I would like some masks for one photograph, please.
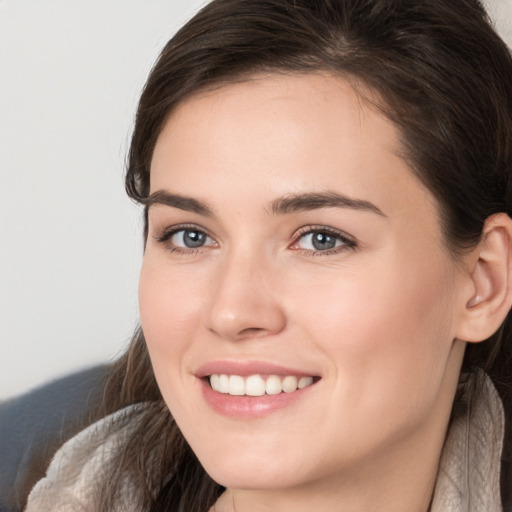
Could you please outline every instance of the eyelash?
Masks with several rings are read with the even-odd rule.
[[[309,225],[301,228],[298,231],[291,246],[292,247],[297,244],[301,239],[307,235],[320,234],[324,234],[332,237],[342,242],[342,244],[331,249],[325,250],[313,250],[297,248],[292,250],[300,251],[304,254],[314,256],[327,256],[340,253],[351,249],[353,250],[357,248],[357,242],[353,237],[344,232],[322,225]]]
[[[156,242],[166,244],[171,253],[176,253],[180,255],[193,256],[199,253],[204,247],[204,246],[196,248],[183,248],[169,243],[171,238],[178,233],[182,231],[193,231],[204,235],[212,239],[214,239],[208,235],[207,231],[195,225],[190,224],[180,225],[171,227],[164,230],[161,235],[154,237]]]
[[[353,237],[345,233],[326,226],[318,225],[309,225],[300,228],[294,236],[289,248],[311,256],[326,256],[357,248],[357,243]],[[181,255],[194,256],[203,250],[205,246],[194,248],[184,248],[168,243],[173,236],[182,231],[193,231],[201,234],[213,240],[213,238],[208,235],[207,231],[195,225],[188,224],[186,225],[180,225],[165,229],[161,235],[153,237],[156,242],[166,244],[171,253],[177,253]],[[296,248],[292,247],[300,242],[300,240],[307,235],[312,235],[316,233],[328,235],[343,243],[331,249],[325,250],[315,250]]]

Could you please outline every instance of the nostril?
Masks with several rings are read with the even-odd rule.
[[[210,329],[210,331],[216,334],[220,334],[222,336],[227,337],[234,340],[242,340],[246,339],[262,337],[270,333],[270,331],[266,329],[262,328],[254,327],[244,328],[239,331],[230,333],[228,336],[226,332],[219,332],[213,328]]]
[[[240,338],[247,337],[255,337],[259,335],[263,335],[267,332],[266,329],[262,328],[252,327],[254,328],[246,328],[242,330],[238,333]]]

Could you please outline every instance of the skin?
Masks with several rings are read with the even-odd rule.
[[[149,207],[149,232],[140,280],[140,307],[142,324],[159,387],[180,428],[208,473],[227,490],[212,510],[223,511],[369,511],[418,512],[428,510],[465,345],[457,339],[466,326],[467,300],[476,292],[465,262],[455,259],[443,241],[436,202],[399,156],[401,148],[396,128],[342,80],[325,74],[259,77],[192,97],[174,110],[157,141],[151,167],[151,192],[164,191],[196,199],[208,206],[210,214],[156,203]],[[197,373],[202,364],[221,359],[234,362],[263,361],[298,369],[321,378],[295,403],[257,419],[228,418],[214,411],[204,400]],[[373,204],[379,210],[335,206],[271,213],[270,203],[288,195],[333,192]],[[326,228],[350,239],[350,244],[339,238],[333,251],[315,250],[306,231],[325,232]],[[184,246],[180,232],[162,242],[162,234],[184,227],[209,235],[204,246],[192,250]]]

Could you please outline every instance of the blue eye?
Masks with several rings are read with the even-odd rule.
[[[329,250],[334,248],[337,246],[342,245],[342,242],[335,237],[327,233],[319,232],[313,232],[302,237],[303,244],[309,246],[308,249],[317,250],[321,251],[324,250]]]
[[[342,241],[334,236],[328,233],[322,232],[311,232],[304,235],[298,240],[298,247],[302,249],[317,251],[321,251],[330,250],[336,247],[343,245]]]
[[[194,229],[180,229],[171,234],[171,235],[168,239],[174,247],[181,248],[191,249],[202,248],[200,247],[215,245],[215,242],[210,237],[200,230]]]
[[[317,253],[341,250],[347,248],[354,248],[356,245],[355,241],[343,234],[322,228],[315,229],[309,228],[303,230],[303,232],[296,240],[293,246],[293,248]]]

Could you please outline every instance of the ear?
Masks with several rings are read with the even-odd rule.
[[[468,257],[469,267],[468,277],[470,286],[466,288],[465,304],[461,320],[458,326],[456,337],[467,342],[478,342],[486,339],[496,332],[506,317],[512,305],[512,220],[504,213],[499,213],[488,218],[485,222],[481,241]]]

